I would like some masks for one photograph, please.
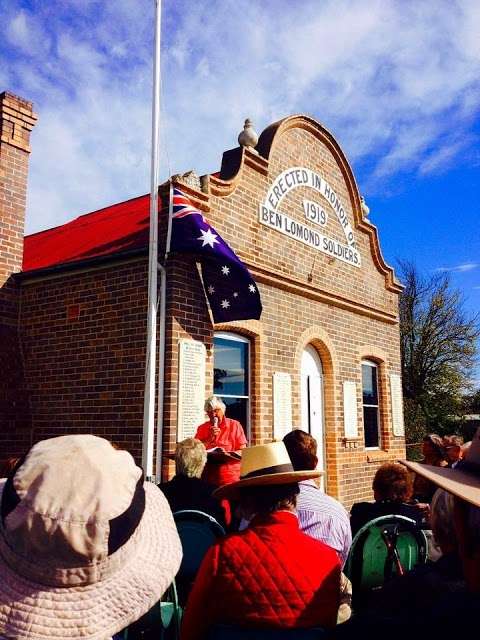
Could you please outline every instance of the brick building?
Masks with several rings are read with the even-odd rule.
[[[263,131],[255,148],[243,146],[224,152],[220,172],[198,178],[192,173],[173,178],[249,268],[260,289],[263,305],[262,319],[213,325],[193,256],[171,255],[167,265],[166,356],[163,438],[164,451],[172,451],[177,438],[188,436],[202,418],[202,399],[214,390],[226,400],[228,416],[240,418],[252,444],[280,437],[293,426],[307,429],[319,440],[326,490],[349,506],[354,500],[371,497],[371,478],[380,463],[405,456],[402,412],[398,312],[399,285],[381,255],[376,228],[366,219],[352,170],[334,137],[316,121],[300,114],[273,124]],[[139,197],[80,217],[60,227],[28,236],[22,246],[29,148],[27,139],[36,119],[31,104],[7,93],[1,96],[0,293],[1,365],[2,369],[0,457],[22,453],[34,441],[49,436],[86,431],[108,437],[140,456],[142,432],[147,290],[149,196]],[[160,256],[165,243],[168,207],[167,184],[160,187],[162,205],[159,218]]]

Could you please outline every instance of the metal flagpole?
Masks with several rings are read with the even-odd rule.
[[[160,300],[159,309],[160,313],[159,326],[159,370],[158,393],[158,419],[156,461],[156,470],[157,482],[162,482],[163,442],[164,384],[165,358],[166,311],[166,264],[170,247],[172,224],[173,202],[173,188],[172,181],[170,178],[169,191],[169,205],[167,235],[163,265],[159,263],[158,267],[160,274],[161,281],[160,290]]]
[[[155,0],[155,30],[153,76],[152,125],[151,148],[151,177],[150,210],[149,255],[148,280],[148,303],[146,364],[144,406],[142,454],[142,464],[146,478],[151,480],[153,473],[153,452],[154,444],[156,349],[157,303],[158,232],[158,217],[159,145],[160,79],[160,46],[161,24],[161,0]]]

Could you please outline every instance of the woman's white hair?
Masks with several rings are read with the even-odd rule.
[[[205,401],[204,408],[205,412],[207,413],[216,409],[221,409],[224,414],[226,410],[226,406],[221,399],[214,395],[212,395]]]
[[[191,477],[200,477],[206,464],[207,456],[205,445],[201,441],[194,438],[187,438],[177,444],[175,455],[176,474]]]

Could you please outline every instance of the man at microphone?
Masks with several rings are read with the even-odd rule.
[[[223,449],[227,455],[223,456],[215,454],[209,455],[202,477],[208,483],[217,486],[237,481],[240,477],[240,461],[228,457],[228,452],[236,452],[245,447],[247,443],[243,428],[239,421],[225,417],[226,406],[218,396],[211,396],[205,402],[204,408],[209,420],[198,427],[195,438],[203,442],[208,452],[214,449]]]

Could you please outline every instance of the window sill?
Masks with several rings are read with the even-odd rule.
[[[372,463],[390,460],[393,456],[391,454],[384,450],[367,451],[366,459],[368,463]]]

